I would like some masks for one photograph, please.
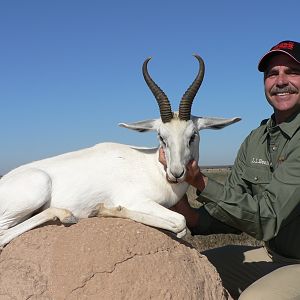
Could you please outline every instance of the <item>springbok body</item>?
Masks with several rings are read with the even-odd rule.
[[[158,148],[149,149],[114,143],[102,143],[89,148],[30,163],[19,167],[6,174],[0,181],[0,246],[3,246],[19,235],[41,224],[58,217],[64,223],[75,223],[78,219],[94,216],[108,216],[128,218],[152,226],[165,229],[175,233],[180,237],[186,233],[186,224],[183,216],[168,209],[179,201],[187,191],[188,184],[184,181],[187,163],[192,159],[199,160],[199,139],[198,130],[206,128],[219,129],[240,120],[239,118],[226,119],[220,118],[203,118],[191,116],[190,112],[193,99],[201,84],[204,74],[204,63],[200,57],[196,56],[200,63],[199,72],[195,80],[182,99],[178,113],[173,113],[169,102],[166,96],[150,77],[147,71],[148,58],[143,65],[143,74],[148,85],[158,102],[160,109],[161,118],[129,124],[119,124],[124,127],[142,132],[152,130],[157,131],[160,141],[160,146],[164,148],[167,162],[166,170],[158,160]]]

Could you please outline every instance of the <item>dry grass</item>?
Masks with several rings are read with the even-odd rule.
[[[240,245],[261,246],[262,242],[256,240],[248,235],[244,233],[240,235],[227,234],[223,234],[204,236],[192,236],[189,234],[184,237],[185,242],[186,241],[198,250],[199,252],[210,249],[220,247],[227,245]]]

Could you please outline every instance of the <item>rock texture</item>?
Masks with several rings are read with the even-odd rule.
[[[190,246],[182,243],[159,230],[128,220],[108,218],[93,218],[82,220],[77,224],[67,227],[55,224],[45,226],[29,231],[13,241],[4,248],[0,256],[0,300],[8,299],[37,299],[41,300],[52,299],[56,300],[69,299],[91,300],[96,299],[195,299],[230,299],[216,271],[207,259]]]

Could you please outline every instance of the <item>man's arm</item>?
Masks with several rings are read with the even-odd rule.
[[[204,208],[210,215],[221,222],[239,230],[245,232],[259,240],[267,241],[277,236],[281,228],[292,221],[295,217],[294,210],[300,207],[299,201],[300,189],[300,178],[299,174],[300,156],[300,144],[295,140],[294,145],[289,147],[284,160],[271,175],[264,184],[260,184],[255,181],[255,175],[258,171],[256,166],[251,165],[250,158],[246,155],[250,145],[254,148],[257,139],[253,137],[251,133],[242,144],[234,164],[232,171],[224,185],[217,182],[210,178],[206,179],[197,168],[198,166],[192,164],[192,168],[189,168],[187,180],[198,188],[202,195],[205,199]],[[190,174],[195,179],[189,179]],[[255,186],[256,193],[252,193]]]
[[[285,161],[281,163],[271,175],[264,185],[257,189],[257,194],[253,193],[253,186],[257,185],[255,179],[255,172],[257,175],[257,166],[252,166],[251,163],[247,163],[247,153],[248,145],[251,141],[251,133],[242,145],[240,149],[231,173],[224,185],[217,182],[210,178],[206,182],[205,187],[200,194],[206,199],[205,208],[209,214],[220,221],[241,231],[245,232],[259,240],[268,241],[276,236],[282,227],[291,222],[295,216],[294,210],[299,209],[300,181],[299,171],[300,159],[300,145],[296,143],[288,148]]]
[[[210,215],[205,208],[205,206],[198,208],[192,208],[189,203],[186,194],[179,202],[170,209],[177,212],[181,214],[186,218],[187,226],[191,232],[192,235],[206,235],[224,233],[240,234],[242,232],[237,229],[230,226],[218,220]]]

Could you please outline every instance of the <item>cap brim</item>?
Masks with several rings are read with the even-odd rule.
[[[283,50],[277,49],[275,50],[271,50],[263,56],[259,62],[258,66],[258,70],[261,72],[264,72],[266,68],[266,65],[269,59],[276,54],[285,54],[289,56],[294,60],[299,63],[300,63],[298,60],[289,53]]]

